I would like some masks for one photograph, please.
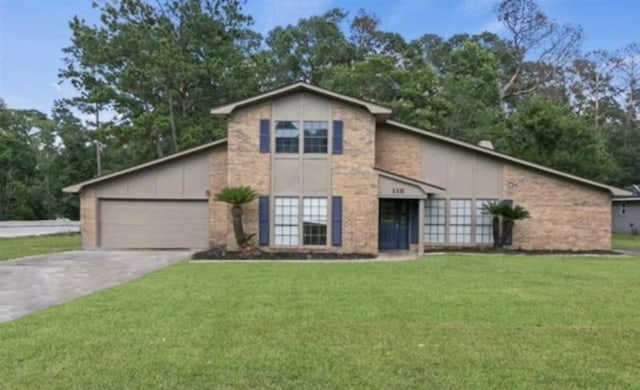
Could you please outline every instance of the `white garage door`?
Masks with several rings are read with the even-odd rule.
[[[101,200],[99,204],[99,247],[109,248],[207,248],[209,231],[208,224],[208,201],[190,201],[178,200],[174,201],[156,200]]]

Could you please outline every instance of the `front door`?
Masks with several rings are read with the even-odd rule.
[[[409,205],[407,200],[399,200],[381,199],[379,207],[379,249],[409,249]]]

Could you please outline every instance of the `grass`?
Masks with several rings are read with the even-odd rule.
[[[300,264],[267,263],[178,264],[127,284],[0,325],[0,387],[80,389],[91,388],[283,388],[297,389],[332,388],[556,388],[567,389],[600,388],[640,388],[640,258],[614,257],[540,257],[472,255],[447,255],[400,263]]]
[[[8,238],[0,238],[0,261],[5,260],[35,255],[75,250],[81,249],[81,238],[79,234],[62,234],[60,235],[36,236],[30,237]]]
[[[640,235],[624,234],[613,234],[612,243],[612,247],[616,249],[640,249]]]

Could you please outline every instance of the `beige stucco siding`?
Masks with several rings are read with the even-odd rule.
[[[609,250],[611,246],[611,200],[609,192],[580,184],[511,164],[506,164],[504,172],[505,178],[503,186],[505,197],[526,208],[531,213],[531,218],[524,221],[519,221],[514,225],[513,248],[544,250]]]
[[[422,180],[446,189],[445,193],[438,195],[438,197],[459,198],[475,198],[479,199],[486,198],[495,199],[502,198],[503,167],[504,163],[491,157],[475,152],[462,149],[454,145],[448,145],[442,142],[424,138],[422,144],[421,168],[422,174]]]
[[[210,151],[204,151],[200,153],[136,172],[95,185],[96,196],[100,198],[126,198],[149,199],[207,199],[207,191],[209,187],[209,163]]]

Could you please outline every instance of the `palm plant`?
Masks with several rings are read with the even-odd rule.
[[[530,217],[530,213],[523,206],[517,205],[513,206],[510,202],[504,201],[494,201],[483,204],[483,210],[493,216],[492,224],[494,244],[494,248],[499,248],[504,246],[508,238],[512,233],[515,221],[525,219]]]
[[[234,233],[237,245],[241,248],[246,247],[254,235],[254,234],[247,235],[244,231],[242,217],[244,212],[242,206],[257,199],[258,195],[250,186],[239,186],[237,187],[225,187],[218,193],[213,196],[216,201],[224,202],[232,205],[231,211],[233,223]]]
[[[501,245],[499,246],[504,246],[513,229],[516,220],[522,220],[530,217],[530,212],[523,207],[524,206],[507,204],[502,213],[503,220],[502,221],[502,232]]]
[[[493,247],[495,248],[499,247],[502,242],[500,235],[500,220],[504,210],[506,206],[506,202],[496,201],[486,202],[482,207],[483,211],[492,216],[492,223],[493,243],[494,241]]]

